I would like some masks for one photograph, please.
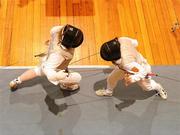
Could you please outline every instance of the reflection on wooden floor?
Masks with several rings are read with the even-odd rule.
[[[138,49],[148,60],[153,65],[175,65],[180,64],[180,30],[178,27],[173,33],[171,29],[178,20],[180,16],[180,0],[0,0],[0,32],[1,30],[0,39],[0,65],[3,66],[9,65],[26,66],[36,65],[38,63],[38,59],[33,56],[44,51],[48,47],[43,44],[49,37],[49,31],[52,26],[57,25],[62,25],[67,23],[75,25],[81,28],[86,36],[82,46],[77,49],[73,61],[89,56],[98,52],[102,43],[111,39],[117,36],[127,36],[138,39],[139,43]],[[77,65],[109,65],[112,63],[104,62],[99,55],[95,55],[74,64]]]

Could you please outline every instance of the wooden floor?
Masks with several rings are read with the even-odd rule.
[[[104,62],[98,54],[91,57],[87,57],[99,51],[99,49],[102,43],[111,39],[117,36],[127,36],[138,39],[139,43],[138,49],[148,60],[151,65],[175,65],[180,64],[180,29],[177,28],[173,33],[170,28],[180,19],[180,0],[0,0],[0,66],[32,66],[38,64],[38,59],[33,56],[44,51],[47,47],[44,43],[49,37],[49,31],[53,25],[63,25],[67,23],[75,25],[81,28],[86,36],[82,46],[76,49],[75,56],[72,61],[75,61],[85,57],[87,58],[73,64],[76,65],[109,65],[112,63]]]

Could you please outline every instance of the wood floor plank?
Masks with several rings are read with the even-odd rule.
[[[3,63],[3,46],[5,45],[4,42],[5,24],[6,20],[5,22],[6,17],[7,7],[7,1],[5,0],[1,0],[0,7],[0,32],[1,30],[0,38],[0,63]]]
[[[180,4],[179,0],[0,0],[0,28],[1,32],[0,37],[0,65],[3,66],[11,65],[22,66],[33,66],[38,64],[38,59],[33,56],[43,52],[47,49],[47,46],[43,43],[51,37],[49,32],[52,27],[56,25],[60,25],[71,24],[81,28],[84,33],[84,40],[83,45],[76,49],[73,61],[76,61],[85,57],[88,57],[73,65],[111,65],[111,62],[107,62],[102,59],[99,54],[93,55],[99,51],[102,44],[116,37],[123,36],[127,36],[138,39],[139,44],[138,49],[148,61],[152,65],[176,65],[180,64],[180,31],[179,27],[176,31],[171,32],[171,27],[179,20],[180,14],[179,10]],[[91,57],[87,56],[94,55]]]
[[[166,8],[165,12],[163,12],[167,14],[166,18],[168,19],[166,19],[168,28],[169,28],[168,37],[170,40],[171,45],[173,50],[173,54],[175,58],[176,62],[176,64],[178,64],[180,60],[180,51],[178,45],[179,47],[180,40],[179,43],[177,39],[180,35],[180,33],[176,32],[172,33],[174,32],[171,32],[171,28],[175,21],[176,23],[177,19],[177,18],[175,10],[173,6],[172,0],[166,0],[166,3],[161,2],[165,10],[165,8]]]
[[[39,1],[33,1],[34,10],[33,15],[33,33],[32,31],[33,36],[33,40],[32,44],[33,48],[31,49],[33,49],[32,60],[33,60],[32,65],[36,65],[34,64],[38,63],[38,60],[40,60],[36,57],[33,56],[41,53],[40,50],[40,46],[43,45],[43,42],[41,42],[41,13],[40,15],[41,9],[41,2]]]
[[[150,64],[154,64],[153,54],[152,53],[152,49],[151,47],[149,38],[147,29],[146,22],[144,16],[145,18],[144,14],[143,9],[142,5],[143,6],[141,1],[139,0],[137,0],[136,3],[137,10],[138,16],[139,21],[142,34],[143,40],[145,47],[145,52],[146,56],[145,56],[148,60]]]
[[[134,34],[133,38],[137,39],[139,44],[137,48],[140,52],[142,55],[146,57],[145,51],[144,47],[145,47],[142,36],[142,34],[139,21],[138,18],[137,8],[136,5],[135,0],[131,1],[133,0],[129,0],[130,12],[133,24],[134,29],[134,33],[132,34]]]
[[[165,50],[164,51],[167,57],[166,56],[169,65],[171,65],[175,64],[175,58],[173,54],[172,56],[173,52],[172,47],[170,44],[170,42],[168,34],[170,31],[169,32],[169,27],[167,27],[167,14],[164,12],[161,4],[160,1],[156,1],[154,0],[154,5],[158,19],[159,28],[160,36],[158,39],[160,38],[161,40],[161,37],[163,41],[161,41],[161,45],[164,45]]]
[[[3,35],[4,33],[4,37],[2,38],[5,38],[1,40],[3,40],[2,51],[2,59],[1,57],[2,64],[6,66],[11,65],[10,56],[11,58],[11,53],[12,45],[11,47],[12,37],[12,31],[13,27],[12,27],[14,16],[14,8],[15,0],[11,0],[13,1],[8,1],[7,3],[6,14],[4,26],[5,29]]]
[[[21,43],[25,38],[26,37],[21,37],[20,34],[20,32],[25,28],[23,27],[24,21],[21,20],[21,7],[18,5],[20,4],[19,1],[16,1],[14,5],[14,15],[15,19],[13,21],[12,37],[11,46],[10,58],[11,62],[10,61],[11,65],[18,65],[18,67],[21,62],[22,64],[22,62],[19,56],[23,57],[24,51],[23,49],[22,51],[22,48]],[[22,40],[19,39],[23,38],[22,39]],[[19,50],[20,48],[21,50]]]

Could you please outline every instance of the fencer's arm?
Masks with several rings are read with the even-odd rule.
[[[123,69],[129,73],[133,73],[129,75],[129,77],[131,81],[131,83],[138,81],[142,79],[146,76],[147,73],[146,72],[142,66],[136,62],[136,58],[137,52],[134,46],[138,45],[137,40],[126,37],[122,37],[120,38],[119,39],[121,44],[121,48],[123,51],[121,53]]]
[[[64,27],[60,26],[55,26],[51,28],[50,33],[50,40],[46,40],[45,43],[45,45],[49,45],[52,41],[54,41],[55,38],[58,32],[60,32],[60,30]]]
[[[43,68],[44,72],[48,79],[48,80],[52,82],[53,81],[58,81],[63,79],[67,77],[68,75],[69,74],[64,71],[66,70],[61,70],[57,72],[56,70],[60,64],[62,64],[64,62],[65,58],[61,56],[58,52],[53,52],[55,53],[51,53],[48,58],[43,64]]]
[[[140,81],[140,80],[145,78],[147,74],[147,72],[141,65],[136,62],[132,62],[130,63],[129,63],[125,65],[124,64],[124,69],[128,72],[132,74],[129,75],[129,79],[130,78],[132,83],[139,81]]]
[[[60,32],[63,27],[64,26],[55,26],[51,28],[50,33],[51,37],[52,37],[58,33],[59,32]]]

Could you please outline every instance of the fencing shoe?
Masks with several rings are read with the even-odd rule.
[[[62,84],[60,84],[60,88],[63,90],[66,90],[73,91],[77,90],[81,87],[77,84],[71,85],[70,86]]]
[[[163,100],[167,99],[168,95],[167,97],[167,92],[163,89],[161,85],[160,84],[160,88],[156,90],[158,95],[163,99],[165,99]]]
[[[109,97],[113,95],[111,94],[113,94],[111,90],[103,89],[99,89],[101,90],[98,90],[95,92],[97,96],[109,96]]]
[[[17,79],[12,80],[9,84],[11,91],[14,91],[18,89],[18,85],[22,82],[18,79],[20,78],[15,78]]]

